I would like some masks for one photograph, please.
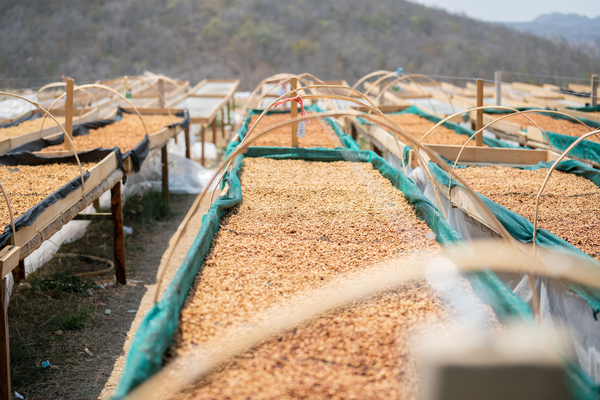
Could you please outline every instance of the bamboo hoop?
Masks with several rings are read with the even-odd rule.
[[[39,89],[38,89],[37,93],[38,95],[43,91],[50,88],[55,87],[62,87],[66,86],[66,82],[54,82],[56,83],[51,83],[44,86]],[[90,94],[87,90],[86,93]]]
[[[141,114],[137,108],[125,97],[120,93],[114,89],[104,85],[96,84],[84,84],[86,85],[77,86],[73,89],[73,93],[78,90],[83,90],[87,88],[96,88],[103,89],[116,94],[128,103],[132,107],[139,117],[141,121],[146,134],[147,135],[149,134],[144,120]],[[62,98],[66,96],[66,91],[58,98],[53,102],[49,109],[50,111],[54,105]],[[42,129],[45,122],[46,116],[44,116],[40,130],[38,138],[41,138]],[[67,136],[66,132],[63,127],[63,130]],[[57,124],[59,123],[55,120]]]
[[[365,75],[358,80],[352,87],[352,89],[356,89],[359,85],[372,77],[380,75],[387,74],[391,73],[391,71],[383,70],[378,70]]]
[[[13,234],[11,237],[11,243],[12,245],[16,245],[16,230],[14,220],[14,215],[9,198],[4,186],[0,180],[0,188],[2,192],[8,207],[10,221],[12,229]]]
[[[83,176],[83,172],[79,158],[75,149],[75,147],[71,139],[64,128],[49,111],[45,109],[37,103],[18,95],[10,93],[4,92],[0,92],[0,95],[10,96],[18,98],[27,102],[40,109],[45,113],[45,117],[49,115],[54,121],[61,129],[66,137],[69,141],[71,145],[72,150],[78,165],[80,172],[81,181],[82,197],[83,198],[85,194],[85,187],[84,189],[85,181]]]
[[[248,109],[248,105],[252,103],[251,102],[258,91],[262,88],[264,84],[269,83],[275,83],[281,80],[282,77],[288,77],[293,75],[295,74],[285,73],[281,73],[279,74],[273,75],[262,80],[255,88],[246,102],[243,109],[246,116],[246,110]]]
[[[596,130],[585,134],[580,137],[568,147],[566,151],[562,153],[559,157],[554,163],[549,170],[537,196],[536,199],[533,228],[533,245],[534,251],[537,251],[536,241],[537,233],[537,228],[539,209],[539,205],[542,194],[549,180],[552,173],[556,167],[566,156],[573,148],[587,137],[590,136],[595,135],[597,136],[600,130]]]

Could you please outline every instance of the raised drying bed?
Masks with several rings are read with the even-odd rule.
[[[138,172],[145,158],[152,149],[164,147],[166,143],[189,125],[189,119],[186,110],[170,109],[171,114],[165,109],[138,109],[142,116],[149,134],[147,135],[139,117],[133,110],[118,108],[105,119],[78,125],[73,128],[73,142],[78,153],[88,151],[92,149],[119,149],[117,155],[123,164],[127,174]],[[59,134],[54,137],[37,140],[18,147],[10,151],[10,153],[31,152],[43,157],[64,156],[72,153],[73,151],[65,149],[64,134]]]
[[[305,127],[306,133],[304,138],[298,138],[299,147],[307,148],[312,147],[322,147],[327,148],[344,147],[354,149],[359,149],[358,144],[342,131],[337,123],[328,117],[324,118],[319,118],[318,113],[323,111],[319,108],[311,105],[306,107],[307,112],[311,113],[311,116],[315,116]],[[252,146],[269,147],[291,147],[292,143],[290,126],[285,126],[276,130],[270,132],[264,135],[251,144]],[[254,129],[252,134],[256,134],[270,126],[283,121],[291,119],[291,115],[290,111],[269,110]],[[232,140],[240,143],[264,110],[253,110],[246,118],[240,127],[237,134]]]
[[[575,160],[569,160],[559,163],[551,178],[540,203],[539,224],[536,242],[539,246],[572,254],[583,258],[600,260],[600,249],[597,238],[598,217],[597,212],[600,207],[600,173]],[[550,166],[552,162],[542,162],[538,164],[519,168],[502,166],[474,167],[463,165],[455,170],[462,177],[477,191],[484,202],[514,238],[524,243],[531,243],[533,235],[533,215],[535,208],[535,199]],[[448,194],[449,175],[434,163],[429,163],[441,194],[449,198],[453,206],[457,207],[493,231],[498,231],[494,225],[471,199],[464,187],[453,181]],[[569,284],[570,288],[586,301],[595,312],[600,311],[600,291],[574,284]]]
[[[591,131],[575,120],[559,114],[530,112],[525,114],[545,130],[549,138],[553,151],[565,151],[577,138]],[[495,123],[487,129],[501,136],[518,142],[523,146],[545,149],[549,148],[547,139],[541,130],[540,130],[522,114],[509,117]],[[591,163],[596,166],[600,166],[600,141],[595,137],[590,137],[579,144],[569,153],[570,157]],[[500,110],[486,109],[484,115],[484,125],[513,112],[509,110]],[[600,122],[577,117],[592,129],[600,129]],[[519,108],[518,111],[534,110],[530,108]],[[471,120],[475,118],[475,112],[471,112]]]
[[[360,117],[351,119],[352,125],[356,131],[371,141],[379,154],[386,155],[390,154],[398,158],[404,159],[405,164],[413,168],[419,165],[417,157],[411,147],[403,141],[396,140],[393,135],[384,129]],[[379,108],[394,121],[409,135],[418,141],[441,119],[432,115],[425,113],[415,106],[406,107],[388,106],[383,106]],[[460,149],[475,132],[450,122],[445,122],[425,138],[424,143],[431,147],[435,146],[435,151],[445,154],[457,153]],[[483,145],[490,147],[508,149],[516,149],[516,147],[496,139],[483,136]],[[475,143],[474,137],[467,147],[474,147]]]
[[[108,150],[97,150],[83,153],[79,156],[84,172],[84,191],[81,190],[81,177],[74,156],[50,157],[41,157],[28,153],[0,155],[3,180],[16,217],[15,221],[16,233],[13,240],[16,245],[20,247],[19,259],[23,260],[64,225],[107,190],[113,187],[124,175],[119,166],[119,161],[115,152]],[[7,208],[2,206],[1,222],[4,227],[0,237],[0,248],[7,245],[13,233]],[[3,265],[2,278],[15,267],[14,263],[9,265]]]
[[[461,240],[410,180],[374,153],[341,149],[303,149],[250,147],[245,157],[238,157],[231,173],[226,177],[229,193],[218,198],[206,217],[196,242],[161,301],[145,319],[133,344],[118,396],[124,395],[160,367],[164,351],[172,344],[175,327],[180,326],[172,354],[214,338],[229,324],[242,323],[253,314],[302,290],[317,287],[347,272],[358,271],[376,262],[420,252],[437,253],[439,246]],[[354,390],[361,395],[395,395],[401,374],[403,389],[414,388],[414,371],[395,355],[398,349],[405,355],[406,343],[400,334],[407,334],[417,321],[430,320],[448,322],[448,316],[439,314],[448,307],[421,281],[404,287],[407,293],[395,291],[359,306],[332,313],[267,343],[211,376],[206,385],[192,389],[188,395],[203,393],[209,396],[223,389],[235,396],[256,394],[256,390],[267,390],[275,396],[285,394],[286,378],[269,369],[274,356],[283,371],[289,372],[294,395],[324,396],[333,388],[348,395]],[[471,276],[480,288],[496,301],[497,311],[527,314],[526,310],[490,272]],[[235,374],[245,383],[233,388],[222,384]],[[331,360],[326,359],[327,374],[319,374],[320,358],[330,352]],[[301,343],[305,351],[292,354],[288,349]],[[306,381],[318,377],[324,385],[307,385]],[[339,338],[326,341],[319,333]],[[175,321],[181,308],[181,322]],[[352,380],[346,375],[353,371]],[[188,290],[189,296],[182,309]]]
[[[7,122],[0,127],[0,153],[3,153],[26,143],[51,136],[61,132],[61,129],[52,118],[48,117],[44,120],[44,115],[31,111],[22,115]],[[98,108],[87,112],[81,115],[76,110],[73,120],[73,125],[89,122],[98,119],[99,113]],[[60,116],[60,112],[57,114],[53,113],[58,122],[64,125],[64,116]],[[41,126],[43,121],[43,129],[40,131]]]

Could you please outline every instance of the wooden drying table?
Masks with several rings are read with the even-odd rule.
[[[188,109],[190,116],[191,124],[197,124],[201,126],[200,135],[202,144],[201,161],[201,165],[205,165],[204,149],[205,139],[205,129],[212,125],[213,141],[216,146],[217,134],[216,116],[221,111],[222,131],[223,138],[225,135],[225,113],[224,109],[227,108],[227,119],[228,125],[232,125],[231,115],[231,111],[235,106],[235,100],[233,96],[239,84],[239,79],[221,80],[205,79],[200,82],[183,97],[176,101],[175,107]],[[190,158],[189,145],[189,129],[186,134],[186,157]]]
[[[7,274],[11,272],[17,276],[17,280],[25,277],[25,272],[23,260],[61,229],[65,224],[75,219],[87,219],[84,214],[78,214],[107,191],[111,189],[111,214],[99,214],[112,220],[115,269],[116,281],[121,284],[126,284],[125,251],[123,228],[121,193],[121,180],[125,175],[119,167],[116,154],[112,152],[101,161],[89,170],[90,176],[84,185],[83,196],[81,188],[76,189],[65,198],[59,200],[44,210],[31,225],[23,227],[13,235],[14,245],[7,245],[0,252],[0,268],[2,272],[2,280],[0,284],[0,400],[8,400],[12,399],[10,379],[8,312]]]
[[[45,128],[41,132],[38,130],[17,136],[0,139],[0,153],[6,152],[14,148],[29,142],[42,138],[46,138],[53,135],[59,134],[63,132],[61,128],[56,123],[52,118],[47,117],[44,124]],[[79,116],[79,110],[74,110],[73,126],[96,120],[99,118],[99,108],[94,108]],[[33,115],[37,111],[33,110],[12,119],[15,120]],[[63,111],[55,112],[57,110],[52,110],[51,113],[56,116],[64,115],[64,108]],[[10,119],[3,123],[8,123],[12,122]]]

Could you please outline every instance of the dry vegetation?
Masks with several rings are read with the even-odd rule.
[[[317,114],[311,112],[311,123],[305,124],[305,138],[298,138],[299,147],[305,148],[312,147],[320,147],[333,148],[341,146],[341,142],[331,127],[324,121],[316,117]],[[269,146],[292,147],[291,130],[291,124],[277,129],[262,136],[251,144],[254,146]],[[273,125],[291,119],[289,112],[284,114],[277,114],[265,115],[254,129],[251,136]],[[254,114],[251,118],[248,128],[250,129],[258,119],[259,115]]]
[[[109,148],[118,147],[123,152],[131,150],[142,141],[146,133],[144,127],[137,114],[124,114],[121,120],[97,129],[91,130],[88,135],[79,136],[73,137],[73,142],[77,151],[89,150],[99,148]],[[181,118],[173,116],[155,115],[142,116],[149,134],[156,133],[166,126],[181,121]],[[43,152],[64,150],[64,143],[59,145],[51,146],[44,148]]]
[[[594,258],[600,261],[600,196],[600,188],[585,178],[559,171],[554,171],[541,198],[538,219],[538,226],[549,231],[565,240]],[[531,171],[505,167],[493,166],[495,167],[478,168],[472,167],[460,170],[459,175],[467,181],[476,191],[533,222],[535,210],[535,199],[547,174],[548,169],[542,169]]]
[[[375,263],[417,253],[435,254],[440,248],[426,224],[415,216],[413,208],[396,189],[369,164],[344,162],[330,163],[246,158],[242,178],[243,203],[228,213],[191,291],[181,312],[181,324],[168,357],[173,357],[219,336],[229,327],[243,325],[251,316],[298,293],[317,288],[347,273],[359,271]],[[446,306],[425,282],[414,282],[377,298],[329,313],[308,324],[287,332],[240,356],[175,398],[299,398],[396,398],[415,389],[415,371],[408,360],[407,334],[421,323],[446,321]]]
[[[397,114],[388,116],[403,129],[405,133],[417,140],[420,141],[425,134],[436,124],[415,114]],[[458,145],[463,146],[468,139],[468,136],[459,134],[454,131],[443,126],[439,126],[426,137],[422,143],[452,145]],[[475,140],[473,140],[467,145],[472,146],[475,146]],[[404,144],[409,144],[408,141],[401,139]]]
[[[0,166],[0,180],[3,184],[7,192],[15,219],[21,215],[55,191],[76,177],[80,176],[80,171],[77,164],[46,164],[48,165],[29,166],[25,165],[13,166]],[[0,202],[2,205],[0,213],[0,233],[4,232],[5,227],[10,223],[10,218],[5,201],[4,196],[0,196]],[[82,164],[82,169],[84,172],[92,167],[93,163]]]

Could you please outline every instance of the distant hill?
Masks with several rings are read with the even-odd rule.
[[[521,32],[530,32],[537,35],[551,38],[555,38],[559,37],[576,44],[585,48],[591,49],[593,55],[600,56],[600,16],[595,18],[574,14],[551,13],[542,15],[530,22],[516,23],[506,23],[505,25],[509,26]]]
[[[146,69],[197,82],[202,78],[241,77],[243,90],[251,88],[264,77],[277,72],[310,72],[324,79],[345,79],[352,83],[362,75],[374,70],[403,67],[405,71],[450,76],[493,78],[493,70],[586,77],[595,69],[598,73],[600,59],[564,43],[547,40],[528,33],[521,33],[507,27],[487,23],[401,0],[352,0],[338,1],[306,0],[117,0],[77,1],[73,0],[4,0],[0,6],[0,78],[31,77],[59,78],[61,74],[73,76],[77,81],[137,74]]]

